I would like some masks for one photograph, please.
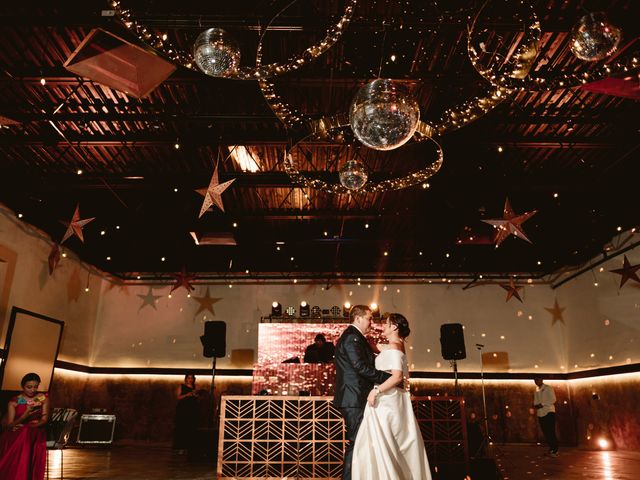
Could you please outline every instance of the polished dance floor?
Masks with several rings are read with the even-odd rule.
[[[170,479],[211,480],[215,479],[215,465],[204,462],[189,463],[185,455],[178,455],[165,447],[116,446],[106,449],[79,449],[69,448],[64,451],[64,480],[94,479],[133,480],[166,480]],[[542,447],[528,446],[500,446],[498,461],[504,480],[544,479],[563,480],[585,479],[612,480],[636,480],[640,471],[640,453],[632,452],[599,452],[574,449],[562,449],[558,458],[546,457]],[[60,479],[61,451],[49,451],[50,479]]]
[[[559,456],[555,458],[546,455],[547,448],[537,446],[504,446],[495,452],[504,480],[544,479],[561,480],[587,479],[610,480],[636,480],[640,471],[640,452],[608,451],[589,451],[572,448],[560,449]]]

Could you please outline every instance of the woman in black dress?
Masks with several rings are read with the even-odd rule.
[[[173,448],[182,453],[188,448],[194,437],[197,427],[199,410],[198,399],[198,394],[195,385],[195,375],[190,373],[185,375],[184,383],[179,386],[177,393],[177,397],[178,401],[176,409],[174,437]]]

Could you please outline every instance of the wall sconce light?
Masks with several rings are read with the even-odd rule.
[[[342,311],[343,317],[348,318],[350,314],[351,305],[348,301],[344,303]]]
[[[275,300],[272,304],[271,316],[274,317],[281,317],[282,315],[282,308],[281,304],[276,301]]]
[[[300,317],[309,317],[310,315],[310,307],[306,301],[302,301],[300,304],[300,312],[299,310]]]

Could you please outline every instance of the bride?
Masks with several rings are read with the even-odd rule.
[[[409,335],[410,331],[406,318],[398,313],[389,314],[384,327],[383,335],[388,341],[387,345],[379,344],[380,353],[375,361],[376,369],[390,372],[392,376],[380,385],[376,385],[368,397],[363,419],[355,441],[353,456],[352,473],[352,480],[431,480],[431,474],[422,436],[412,408],[409,392],[402,388],[404,379],[408,377],[407,359],[404,349],[404,339]]]

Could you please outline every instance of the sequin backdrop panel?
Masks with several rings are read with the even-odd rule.
[[[341,334],[349,324],[345,323],[261,323],[259,327],[258,350],[258,366],[280,364],[284,361],[298,356],[302,363],[306,347],[313,343],[316,335],[322,333],[328,341],[335,345]],[[375,324],[367,336],[372,342],[382,342],[381,331],[381,325]]]

